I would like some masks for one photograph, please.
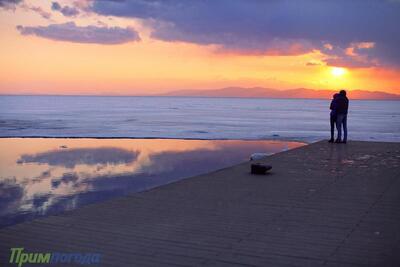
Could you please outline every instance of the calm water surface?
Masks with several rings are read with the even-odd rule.
[[[35,136],[44,137],[110,137],[204,139],[260,139],[299,140],[310,142],[329,138],[329,108],[330,100],[280,99],[213,98],[169,97],[126,97],[84,96],[0,96],[0,136],[7,137]],[[352,100],[350,95],[350,104],[348,120],[349,140],[400,141],[400,101],[378,101]]]
[[[141,191],[188,177],[227,167],[248,160],[250,154],[257,152],[275,153],[304,145],[304,143],[280,141],[197,140],[145,139],[56,139],[34,138],[0,138],[0,227],[17,223],[41,216],[53,214],[72,209],[91,203],[100,201],[132,192]]]

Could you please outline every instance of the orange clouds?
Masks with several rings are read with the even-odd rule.
[[[353,42],[348,46],[343,48],[333,43],[325,42],[321,44],[320,50],[313,50],[314,43],[306,40],[288,40],[274,39],[268,43],[268,49],[253,34],[250,40],[240,39],[239,46],[222,47],[221,44],[204,44],[188,40],[160,40],[152,35],[152,28],[141,20],[102,16],[98,14],[81,14],[75,18],[73,24],[59,12],[52,13],[52,17],[57,22],[51,23],[37,13],[22,9],[17,9],[14,14],[0,9],[0,36],[3,44],[0,50],[0,94],[24,93],[43,94],[127,94],[138,95],[158,93],[179,89],[205,89],[232,86],[252,87],[257,86],[281,89],[305,87],[315,89],[336,89],[344,87],[351,89],[381,90],[399,94],[399,70],[380,66],[371,67],[372,60],[364,54],[379,45],[374,42]],[[120,29],[136,28],[142,41],[115,44],[111,46],[102,45],[103,38],[111,38],[111,41],[119,40],[121,31],[115,31],[105,36],[103,29],[114,28]],[[346,75],[332,75],[331,66],[347,66]],[[45,35],[42,30],[48,30],[51,24],[56,25],[56,37]],[[16,25],[25,25],[21,30],[29,30],[30,35],[20,35],[16,29]],[[40,9],[48,12],[50,7],[42,3]],[[67,39],[71,42],[54,41],[49,39]],[[360,65],[347,65],[350,60]],[[210,34],[209,38],[218,38]],[[41,28],[36,25],[46,25]]]

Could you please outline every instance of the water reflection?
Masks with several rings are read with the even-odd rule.
[[[6,138],[0,140],[0,227],[13,224],[43,215],[54,214],[65,210],[69,210],[87,204],[132,192],[140,191],[184,178],[208,172],[236,164],[243,161],[248,160],[250,154],[257,152],[273,153],[303,145],[297,142],[269,141],[199,140],[109,139],[56,139]]]
[[[130,151],[119,148],[103,148],[84,148],[64,150],[59,151],[57,150],[40,153],[32,155],[27,154],[23,155],[17,161],[18,164],[29,163],[47,164],[51,166],[63,166],[67,168],[74,168],[77,164],[96,165],[130,163],[134,161],[139,153],[135,151]],[[68,148],[64,145],[59,148]]]

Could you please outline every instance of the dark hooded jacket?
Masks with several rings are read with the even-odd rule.
[[[349,100],[348,99],[345,95],[339,94],[339,95],[336,100],[336,113],[338,114],[342,114],[347,115],[348,111]]]
[[[329,114],[333,117],[336,117],[337,113],[337,102],[336,104],[337,100],[336,102],[338,95],[339,97],[339,94],[335,94],[333,97],[332,101],[331,102],[330,107],[331,113]]]

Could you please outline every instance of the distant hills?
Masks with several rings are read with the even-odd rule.
[[[182,90],[172,91],[161,95],[164,96],[180,96],[203,97],[232,97],[255,98],[290,98],[323,99],[330,99],[336,91],[330,90],[318,90],[303,88],[281,90],[259,87],[248,88],[238,87],[228,87],[226,88],[207,90]],[[400,94],[392,94],[379,91],[352,90],[347,92],[350,99],[363,99],[386,100],[400,100]]]

